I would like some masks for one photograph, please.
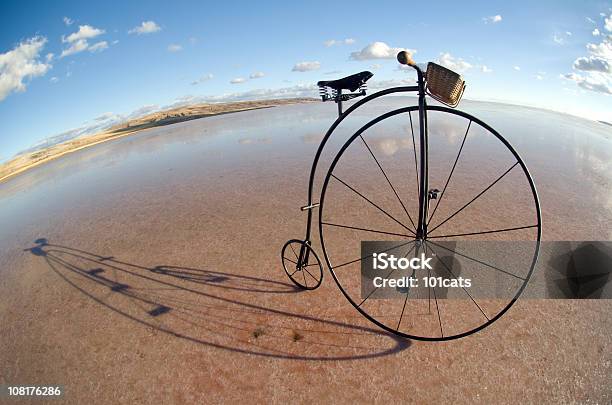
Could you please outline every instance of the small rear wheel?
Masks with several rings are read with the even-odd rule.
[[[309,290],[313,290],[319,287],[322,281],[323,275],[321,262],[318,256],[308,242],[296,239],[293,239],[286,242],[281,251],[281,258],[285,272],[294,284],[302,289]]]

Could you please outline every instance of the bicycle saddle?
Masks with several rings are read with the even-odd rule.
[[[316,84],[321,87],[329,87],[335,90],[339,90],[346,89],[350,91],[355,91],[360,88],[363,84],[373,76],[373,73],[368,71],[364,71],[359,73],[348,76],[340,79],[328,81],[320,81]]]

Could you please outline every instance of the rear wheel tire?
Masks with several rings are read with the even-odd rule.
[[[284,270],[291,281],[300,288],[306,290],[313,290],[319,287],[323,278],[323,272],[321,262],[318,256],[309,243],[302,240],[293,239],[286,242],[281,251],[281,258]]]

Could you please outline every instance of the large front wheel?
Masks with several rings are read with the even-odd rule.
[[[329,168],[322,189],[319,220],[320,237],[325,260],[337,285],[348,300],[362,315],[384,329],[398,335],[421,340],[449,340],[469,335],[495,322],[511,307],[523,291],[533,271],[537,259],[541,234],[541,215],[536,188],[524,162],[507,140],[487,124],[466,113],[441,106],[426,106],[429,145],[419,145],[418,106],[395,110],[380,116],[360,128],[342,147]],[[365,288],[364,283],[372,281],[364,272],[364,262],[370,259],[361,248],[364,241],[384,242],[388,252],[400,257],[424,252],[432,257],[434,268],[412,276],[420,281],[418,286],[397,288],[388,295],[378,288]],[[429,213],[426,219],[428,232],[424,239],[416,240],[419,200],[419,158],[422,146],[428,148]],[[463,284],[435,281],[468,279],[475,288]],[[514,134],[513,141],[520,142],[520,134]]]

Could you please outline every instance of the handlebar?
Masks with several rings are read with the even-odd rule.
[[[411,66],[415,66],[416,64],[409,53],[406,51],[402,51],[397,54],[397,59],[400,64],[408,65]]]
[[[424,73],[412,58],[410,53],[406,51],[400,51],[397,55],[397,59],[400,64],[403,64],[411,67],[417,71],[417,74],[419,82],[422,82]]]

